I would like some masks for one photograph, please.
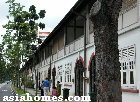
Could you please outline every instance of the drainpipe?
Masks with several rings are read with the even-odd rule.
[[[52,65],[51,67],[52,60],[51,59],[53,59],[52,52],[52,46],[49,46],[50,51],[49,49],[50,58],[50,81],[51,79],[51,74],[52,76],[51,72],[52,73],[51,69]]]
[[[87,72],[86,63],[86,54],[87,56],[86,51],[86,40],[87,42],[86,37],[86,20],[85,18],[85,22],[84,27],[85,25],[84,30],[84,77],[86,77],[86,70]],[[87,92],[86,87],[86,81],[84,79],[84,94],[85,96]]]
[[[86,69],[87,71],[86,64],[86,54],[87,56],[86,51],[86,20],[87,20],[86,16],[80,14],[73,10],[73,13],[79,16],[80,16],[85,20],[84,25],[84,77],[86,77]],[[86,87],[86,81],[84,79],[84,95],[85,97],[87,92]]]

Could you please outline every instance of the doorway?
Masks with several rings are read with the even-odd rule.
[[[78,60],[76,64],[75,75],[75,95],[78,96],[83,96],[83,65],[81,60]]]
[[[96,92],[97,94],[96,82],[95,84],[96,80],[96,65],[95,56],[93,56],[90,64],[90,72],[89,73],[90,77],[89,90],[90,95],[91,97],[92,95],[91,100],[95,100],[93,101],[96,102],[96,94],[97,96]]]

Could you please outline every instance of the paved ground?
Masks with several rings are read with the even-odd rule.
[[[14,96],[15,94],[12,89],[10,83],[9,84],[5,83],[1,84],[0,85],[0,102],[6,102],[4,101],[3,100],[4,96]],[[16,102],[14,101],[7,101],[10,102]]]
[[[31,95],[35,95],[35,92],[37,92],[33,89],[26,88],[26,90],[25,88],[26,92],[30,93]],[[57,102],[78,102],[76,101],[54,101]],[[40,96],[41,94],[39,91],[37,95]],[[45,101],[48,102],[55,102],[53,101]],[[87,101],[82,101],[84,102],[85,102]],[[23,90],[23,85],[22,88]],[[77,101],[80,102],[81,102],[81,101]],[[50,92],[50,94],[51,94],[51,93]]]
[[[15,94],[11,87],[11,84],[3,83],[5,84],[0,84],[0,102],[8,102],[6,101],[3,101],[3,97],[5,96],[9,96],[7,97],[11,96],[15,96]],[[35,90],[34,89],[30,89],[26,88],[26,91],[33,95],[35,94]],[[60,102],[70,102],[68,101],[57,101]],[[38,96],[40,96],[40,92],[38,92]],[[16,101],[8,101],[9,102],[15,102]],[[17,100],[16,102],[19,102]],[[54,101],[49,101],[52,102]],[[70,101],[73,102],[75,101]],[[14,100],[15,100],[15,99],[14,98]],[[47,102],[48,102],[48,101],[47,100]]]

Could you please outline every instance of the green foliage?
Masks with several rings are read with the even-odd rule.
[[[45,28],[45,24],[43,23],[39,23],[39,25],[40,29],[44,29]]]
[[[33,81],[28,81],[25,83],[25,87],[30,88],[34,88],[34,85]]]
[[[12,88],[16,91],[17,94],[21,96],[25,96],[25,99],[27,99],[27,97],[26,93],[27,93],[29,92],[24,92],[24,90],[16,87],[13,85],[12,84]],[[45,101],[40,101],[42,100],[38,101],[35,101],[34,98],[36,96],[30,95],[32,97],[33,101],[32,102],[43,102]],[[30,102],[32,101],[23,101],[26,102]]]
[[[17,76],[17,72],[19,71],[20,66],[22,62],[26,62],[32,54],[36,51],[37,47],[38,40],[37,36],[38,28],[40,24],[36,23],[36,21],[45,17],[45,10],[41,10],[40,13],[36,13],[36,8],[34,5],[30,6],[29,11],[25,11],[24,8],[26,6],[21,5],[20,3],[16,3],[15,0],[7,0],[7,2],[5,2],[9,4],[9,15],[7,16],[8,20],[7,24],[6,24],[2,27],[6,29],[6,33],[7,34],[3,35],[3,39],[2,46],[4,46],[3,53],[4,53],[3,55],[7,62],[6,64],[6,68],[11,71],[12,71],[13,74],[12,75],[10,74],[11,77]],[[45,24],[41,23],[41,29],[45,28]]]
[[[24,90],[21,89],[16,87],[17,86],[12,85],[12,87],[16,92],[16,94],[21,95],[25,94]]]
[[[3,47],[0,43],[0,82],[2,82],[8,78],[5,73],[6,73],[6,66],[5,68],[6,62],[3,57],[3,54],[2,49],[3,51]]]
[[[33,79],[32,81],[30,77],[28,77],[25,81],[24,79],[25,83],[25,87],[30,88],[34,88],[34,86]]]
[[[44,10],[40,10],[39,14],[40,18],[44,18],[45,16],[46,11]]]

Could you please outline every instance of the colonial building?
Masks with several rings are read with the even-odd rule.
[[[71,9],[55,28],[38,49],[31,60],[33,64],[29,69],[29,75],[34,77],[35,81],[35,74],[38,75],[39,80],[38,81],[39,83],[47,77],[51,80],[52,86],[55,85],[57,81],[60,81],[62,85],[62,89],[65,88],[70,88],[70,95],[77,95],[79,96],[86,95],[94,90],[95,70],[95,54],[94,35],[94,31],[93,26],[89,18],[89,13],[92,6],[94,0],[79,0]],[[121,69],[120,70],[121,76],[122,92],[123,102],[139,102],[140,98],[140,92],[139,94],[140,86],[140,48],[139,44],[140,42],[140,0],[123,0],[122,10],[121,10],[118,23],[119,43]]]

